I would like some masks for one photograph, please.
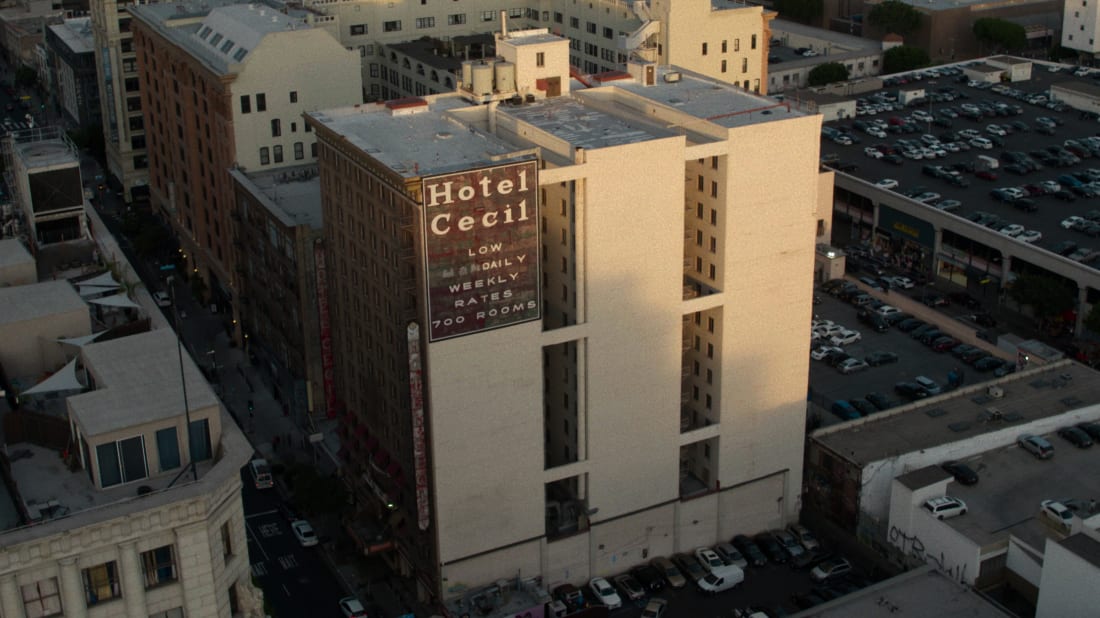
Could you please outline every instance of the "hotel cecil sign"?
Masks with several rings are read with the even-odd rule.
[[[521,163],[471,170],[423,179],[422,231],[429,317],[429,341],[436,341],[540,319],[538,191],[536,161]]]

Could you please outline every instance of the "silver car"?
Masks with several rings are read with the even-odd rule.
[[[793,559],[797,558],[804,554],[805,550],[795,537],[789,532],[785,530],[776,530],[771,532],[772,536],[788,555]]]
[[[718,554],[725,564],[739,567],[743,569],[748,567],[748,562],[744,557],[735,547],[728,543],[720,543],[714,547],[714,551]]]

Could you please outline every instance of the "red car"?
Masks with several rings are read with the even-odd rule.
[[[959,341],[951,337],[941,337],[933,342],[932,349],[936,352],[946,352],[959,345]]]
[[[975,173],[976,177],[991,181],[997,180],[997,174],[989,170],[983,170]]]

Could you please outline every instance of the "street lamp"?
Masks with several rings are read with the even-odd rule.
[[[173,309],[178,356],[185,417],[189,463],[193,479],[197,482],[197,472],[191,438],[191,423],[187,393],[182,350],[181,326],[175,292],[175,278],[171,274],[167,279],[171,302]]]

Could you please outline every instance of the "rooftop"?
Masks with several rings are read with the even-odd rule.
[[[389,44],[385,48],[403,54],[430,67],[450,72],[457,72],[461,67],[462,62],[468,59],[492,58],[495,53],[495,44],[493,34],[478,34],[469,36],[456,36],[447,41],[427,37],[405,42]]]
[[[976,485],[964,486],[952,481],[948,486],[948,494],[963,500],[969,509],[966,515],[945,520],[944,523],[979,546],[988,546],[1006,540],[1010,534],[1038,551],[1043,551],[1046,538],[1059,539],[1064,535],[1040,516],[1040,503],[1051,498],[1077,509],[1078,516],[1089,519],[1088,505],[1090,499],[1100,495],[1100,464],[1095,449],[1078,449],[1056,436],[1047,436],[1055,448],[1055,456],[1046,460],[1039,460],[1016,446],[999,448],[967,460],[967,464],[979,474],[980,480]]]
[[[67,280],[53,280],[24,286],[0,287],[0,324],[12,324],[43,317],[79,310],[87,311],[89,307]]]
[[[818,618],[845,618],[856,616],[863,618],[891,618],[895,616],[965,616],[969,618],[1008,618],[1010,614],[999,609],[969,587],[958,584],[930,566],[925,566],[902,574],[795,615]]]
[[[68,402],[72,415],[88,436],[96,436],[144,423],[153,422],[181,415],[184,409],[177,341],[171,329],[157,329],[148,332],[103,342],[85,345],[82,349],[84,364],[91,369],[97,379],[96,390],[69,397]],[[186,379],[187,401],[190,410],[197,411],[220,403],[189,355],[183,354]]]
[[[1022,424],[1100,403],[1100,373],[1074,361],[1059,361],[920,401],[862,419],[818,430],[811,435],[812,439],[861,466],[898,454],[914,452],[952,442],[963,441],[1016,424]],[[1002,398],[994,399],[987,394],[987,388],[994,385],[1000,386],[1004,393]],[[994,408],[1000,412],[1000,419],[992,419],[988,408]]]
[[[4,239],[0,241],[0,267],[6,267],[31,263],[35,263],[34,258],[19,239]]]
[[[91,53],[95,50],[90,16],[72,19],[68,19],[59,24],[48,26],[55,36],[67,46],[73,53]]]
[[[512,116],[522,122],[527,123],[568,143],[575,148],[596,149],[640,142],[676,135],[674,131],[658,129],[641,123],[632,122],[630,116],[610,114],[586,105],[578,98],[564,96],[541,100],[531,104],[513,107],[500,106],[497,112]]]
[[[928,466],[908,472],[896,478],[896,480],[909,489],[914,490],[951,478],[951,475],[938,466]]]
[[[252,193],[264,196],[263,205],[267,209],[286,226],[307,225],[314,229],[320,230],[322,226],[322,209],[319,177],[316,165],[305,165],[294,167],[246,174],[238,170],[232,170],[231,175]]]
[[[1048,0],[996,0],[992,1],[988,0],[900,0],[926,13],[984,4],[983,9],[995,9],[1004,6],[1025,6],[1029,4],[1040,4],[1048,2]]]
[[[1082,533],[1075,533],[1058,543],[1072,553],[1080,557],[1094,566],[1100,567],[1100,541],[1092,537]]]
[[[843,33],[826,30],[783,19],[774,19],[769,22],[771,27],[773,39],[777,38],[781,40],[785,34],[815,39],[829,44],[830,55],[856,50],[871,51],[882,51],[882,44],[878,41]],[[821,62],[821,56],[809,59]]]
[[[527,153],[496,137],[468,126],[447,112],[471,106],[468,102],[456,95],[450,94],[427,98],[429,111],[404,115],[391,115],[385,103],[369,104],[311,112],[305,114],[328,128],[405,178],[414,178],[499,163],[506,159],[519,157]]]
[[[1100,85],[1084,81],[1066,81],[1052,84],[1051,89],[1056,88],[1067,91],[1078,93],[1089,96],[1100,98]]]

